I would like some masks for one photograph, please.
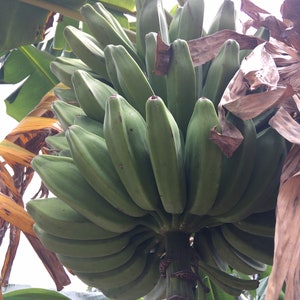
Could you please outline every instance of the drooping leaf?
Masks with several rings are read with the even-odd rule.
[[[9,197],[1,193],[0,194],[0,217],[6,221],[17,227],[24,232],[25,232],[33,236],[36,236],[33,230],[33,226],[34,222],[31,216],[19,205]]]
[[[6,100],[7,114],[19,121],[35,107],[43,96],[59,82],[50,70],[49,64],[55,57],[34,47],[35,46],[22,46],[11,53],[4,66],[4,81],[7,83],[14,84],[19,82],[25,80],[19,89],[9,97]]]

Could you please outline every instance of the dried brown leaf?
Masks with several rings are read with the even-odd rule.
[[[287,140],[292,143],[300,145],[300,124],[295,121],[292,117],[285,109],[281,107],[271,119],[270,118],[269,124],[280,134]]]
[[[299,172],[288,178],[281,186],[278,196],[276,214],[275,239],[275,248],[273,265],[268,284],[265,300],[269,300],[278,299],[284,281],[286,281],[286,292],[285,299],[292,300],[298,300],[300,291],[299,278],[300,266],[299,262],[300,258],[299,252],[300,246],[300,193],[300,172]]]
[[[46,249],[37,237],[34,237],[28,234],[25,234],[25,235],[33,248],[41,260],[50,275],[55,283],[58,291],[62,290],[65,286],[70,284],[71,283],[69,278],[63,266],[56,256],[56,254]]]
[[[246,120],[251,119],[259,115],[264,112],[273,107],[277,107],[280,102],[287,99],[291,97],[294,93],[293,89],[289,86],[287,87],[279,87],[273,90],[265,92],[254,94],[246,95],[225,104],[224,103],[224,107],[235,115],[242,119]]]

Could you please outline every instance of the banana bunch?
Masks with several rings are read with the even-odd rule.
[[[176,296],[192,299],[204,299],[209,291],[205,284],[209,278],[211,290],[218,289],[237,297],[245,290],[257,289],[258,282],[249,278],[238,278],[236,274],[253,275],[263,272],[272,261],[274,246],[275,207],[281,170],[287,151],[287,142],[261,119],[244,121],[227,112],[226,120],[241,132],[245,139],[231,157],[227,157],[211,139],[211,130],[222,131],[216,108],[228,83],[239,67],[241,50],[235,40],[226,41],[217,56],[210,63],[194,68],[186,39],[201,37],[204,5],[197,0],[189,0],[177,10],[172,19],[168,21],[161,1],[138,0],[136,41],[132,41],[117,21],[101,3],[83,5],[80,11],[91,33],[86,33],[70,27],[65,28],[65,38],[78,58],[59,58],[51,64],[52,72],[69,88],[56,90],[58,100],[53,103],[52,110],[61,124],[63,131],[47,138],[48,153],[35,157],[31,164],[55,198],[31,200],[26,206],[35,221],[34,229],[42,242],[47,248],[56,253],[61,262],[88,285],[99,288],[105,295],[113,299],[133,300],[146,295],[146,299],[160,299]],[[172,41],[172,55],[168,75],[156,76],[154,70],[158,33],[166,43]],[[208,33],[224,29],[234,29],[235,15],[232,1],[224,0]],[[177,250],[176,239],[183,236],[181,250]]]

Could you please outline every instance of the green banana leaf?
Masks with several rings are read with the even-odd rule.
[[[36,299],[43,300],[69,300],[71,299],[55,291],[45,289],[41,288],[24,288],[26,289],[22,289],[9,292],[3,294],[3,300],[32,300]]]
[[[50,70],[49,64],[55,57],[30,45],[26,46],[22,46],[11,52],[4,65],[4,71],[3,81],[7,84],[16,84],[24,81],[16,91],[5,100],[6,104],[7,114],[19,121],[29,113],[39,102],[44,95],[59,82]]]

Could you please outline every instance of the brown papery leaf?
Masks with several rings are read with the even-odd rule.
[[[277,19],[268,12],[269,11],[264,10],[253,3],[249,0],[242,0],[241,3],[241,10],[253,19],[252,26],[256,28],[263,27],[265,27],[269,29],[272,37],[278,40],[285,42],[287,42],[285,38],[282,36],[283,32],[287,29],[287,25],[283,22]]]
[[[300,124],[295,121],[291,116],[285,109],[281,107],[271,119],[270,118],[269,124],[281,135],[287,140],[292,143],[300,145]]]
[[[272,271],[269,278],[265,300],[271,300],[278,299],[284,281],[286,281],[285,299],[292,300],[296,300],[300,299],[300,287],[299,283],[300,261],[300,229],[300,175],[300,171],[284,182],[280,189],[277,202],[275,236],[275,247]]]
[[[291,177],[295,174],[300,171],[300,145],[294,144],[291,148],[285,160],[281,176],[280,180],[280,184],[282,185]]]
[[[240,68],[244,75],[245,80],[249,83],[250,90],[254,90],[261,86],[265,86],[271,88],[277,86],[280,77],[274,60],[270,54],[266,51],[265,47],[266,43],[263,43],[255,48],[242,62]]]
[[[281,5],[281,9],[280,9],[282,17],[284,21],[291,21],[291,23],[288,23],[288,26],[299,27],[300,25],[300,21],[299,17],[300,13],[300,4],[299,0],[284,0],[283,4]]]
[[[289,86],[285,87],[279,87],[273,90],[265,92],[255,94],[251,94],[243,96],[233,101],[225,103],[224,107],[235,115],[244,120],[252,119],[253,118],[268,110],[270,108],[278,106],[281,101],[285,100],[293,95],[294,93],[293,89]]]

